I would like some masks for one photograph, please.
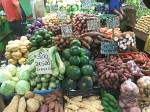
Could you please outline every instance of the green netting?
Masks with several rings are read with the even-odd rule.
[[[32,12],[31,3],[30,5],[30,0],[20,0],[20,3],[22,7],[25,12],[26,16],[31,16]]]

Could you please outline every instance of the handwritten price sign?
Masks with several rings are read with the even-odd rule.
[[[87,20],[87,27],[89,31],[94,31],[99,29],[100,27],[100,20]]]
[[[58,9],[58,4],[50,4],[50,12],[52,13],[56,13],[57,12],[59,8]]]
[[[61,29],[62,37],[66,38],[67,37],[71,37],[72,35],[72,25],[61,25]]]
[[[51,72],[51,64],[49,58],[49,54],[46,52],[40,51],[34,55],[35,59],[34,57],[36,64],[36,73],[39,74],[50,74]]]
[[[65,11],[58,11],[57,14],[58,18],[61,19],[67,19],[67,12]]]
[[[81,1],[82,5],[83,10],[84,9],[88,9],[92,6],[93,0],[83,0]]]
[[[120,26],[119,17],[117,16],[111,16],[113,17],[109,17],[107,20],[107,27],[108,29],[112,29]]]

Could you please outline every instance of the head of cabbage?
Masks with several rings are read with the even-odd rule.
[[[20,80],[24,80],[28,81],[30,79],[31,73],[31,72],[25,69],[21,69],[23,70],[20,70],[18,76]]]
[[[17,84],[13,81],[6,81],[4,82],[3,82],[0,88],[0,93],[6,96],[8,96],[12,95],[15,91],[15,84]]]
[[[10,72],[6,70],[1,70],[0,73],[0,83],[3,83],[5,81],[13,79],[12,78],[12,76]]]
[[[22,95],[23,95],[30,90],[30,86],[29,82],[28,82],[24,80],[19,80],[21,81],[18,81],[15,87],[15,89],[17,93],[17,94]]]
[[[12,76],[15,76],[17,72],[17,67],[14,65],[10,64],[6,66],[5,69],[6,70],[10,72]]]

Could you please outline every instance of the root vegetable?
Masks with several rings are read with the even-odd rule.
[[[19,95],[15,95],[8,106],[2,111],[5,112],[18,112],[18,106],[20,98],[20,96]]]
[[[24,96],[26,96],[24,97],[28,99],[29,98],[33,98],[35,96],[31,91],[27,91],[29,92],[26,92]]]
[[[33,98],[29,98],[27,101],[27,111],[31,112],[35,112],[39,109],[40,105],[39,101],[38,100]]]
[[[26,104],[25,97],[21,97],[19,101],[18,110],[18,112],[25,112],[26,106]]]

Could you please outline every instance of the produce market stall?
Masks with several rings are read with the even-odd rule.
[[[112,14],[108,14],[108,4],[103,1],[98,2],[89,0],[87,1],[74,0],[74,2],[66,1],[51,1],[47,0],[45,13],[42,17],[38,17],[33,20],[29,20],[24,23],[26,27],[25,30],[26,34],[17,40],[10,40],[5,47],[5,63],[2,64],[0,68],[0,94],[6,104],[6,108],[3,109],[3,112],[76,112],[150,112],[150,58],[143,52],[138,50],[137,37],[147,42],[145,36],[147,37],[149,17],[148,15],[142,16],[134,26],[134,31],[120,31],[120,22],[118,16]],[[134,12],[128,22],[133,22],[135,13],[132,9],[133,13]],[[149,49],[149,44],[146,44],[145,49]],[[38,4],[38,5],[42,6],[44,4]],[[126,12],[130,15],[129,11]],[[143,34],[139,33],[140,30]]]

